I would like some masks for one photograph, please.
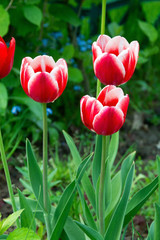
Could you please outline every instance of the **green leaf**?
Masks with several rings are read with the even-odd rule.
[[[8,12],[4,9],[2,5],[0,5],[0,36],[2,36],[2,37],[7,34],[9,28],[10,20]]]
[[[147,200],[157,188],[158,186],[158,177],[156,177],[152,182],[136,193],[129,202],[127,206],[126,217],[125,215],[124,226],[126,226],[127,225],[133,216],[135,216],[138,211],[144,204]]]
[[[118,35],[123,35],[124,31],[123,30],[123,26],[121,25],[119,25],[115,22],[111,22],[113,23],[108,24],[108,30],[112,38],[113,37],[114,37]]]
[[[30,143],[28,139],[26,142],[26,147],[27,159],[29,174],[31,185],[36,198],[39,202],[42,208],[43,208],[43,185],[42,174],[38,164],[35,157]]]
[[[149,39],[151,42],[155,42],[157,40],[158,36],[158,32],[154,26],[152,24],[142,21],[139,20],[138,23],[140,28]]]
[[[108,227],[105,234],[104,240],[112,239],[113,240],[119,240],[120,238],[123,225],[123,223],[125,215],[127,204],[127,203],[129,196],[130,191],[133,179],[134,170],[134,166],[133,164],[128,174],[125,184],[124,191],[122,197],[113,214],[112,218]]]
[[[128,6],[123,6],[115,8],[109,10],[108,12],[112,22],[118,22],[118,24],[121,20],[123,16],[124,16],[128,9]]]
[[[3,223],[0,229],[0,235],[2,235],[8,228],[12,226],[17,219],[21,214],[23,212],[23,208],[22,210],[17,211],[11,214],[5,219],[4,218]]]
[[[154,24],[154,22],[158,19],[160,11],[160,2],[158,1],[151,1],[147,2],[142,2],[141,5],[142,3],[142,8],[145,14],[146,20],[151,23]]]
[[[71,24],[72,25],[76,27],[80,25],[81,22],[77,15],[74,11],[68,4],[64,4],[54,3],[54,6],[52,3],[50,10],[50,11],[53,15],[55,17],[61,20],[62,21],[64,21]]]
[[[76,223],[84,232],[91,240],[103,240],[103,238],[97,231],[86,225],[83,225],[82,223],[75,221]]]
[[[86,169],[90,161],[93,154],[91,154],[85,158],[81,163],[78,168],[76,178],[78,183],[79,182],[80,182],[83,176],[84,172]]]
[[[151,225],[150,226],[150,227],[147,239],[145,240],[154,240],[154,220]]]
[[[7,239],[8,235],[2,235],[1,234],[0,239],[3,240]]]
[[[35,4],[39,4],[40,2],[40,0],[26,0],[25,3],[26,4],[30,4],[28,5]]]
[[[77,187],[78,189],[78,191],[82,206],[84,218],[85,218],[87,225],[88,225],[92,228],[96,230],[97,230],[97,229],[94,218],[93,217],[91,211],[88,206],[84,197],[79,186]]]
[[[30,205],[29,205],[27,200],[20,190],[18,190],[19,197],[20,207],[21,209],[25,209],[24,210],[21,215],[21,227],[27,228],[31,228],[35,233],[36,229],[36,225],[33,213],[31,209]]]
[[[97,184],[97,183],[100,173],[101,166],[101,162],[102,146],[102,136],[100,135],[96,135],[96,140],[95,151],[93,160],[92,171],[92,179],[94,187],[95,189]]]
[[[69,66],[68,71],[69,80],[75,83],[79,83],[83,81],[83,77],[81,72],[78,68],[70,67]]]
[[[8,102],[8,95],[7,90],[4,84],[2,83],[0,83],[0,112],[4,113],[5,109],[6,110]]]
[[[111,136],[111,139],[109,147],[109,151],[108,156],[109,154],[109,160],[111,167],[112,168],[114,161],[117,155],[119,144],[119,131],[115,133]]]
[[[33,24],[38,25],[36,26],[40,26],[42,19],[42,13],[40,9],[36,6],[32,5],[27,5],[29,6],[24,6],[23,9],[24,16],[27,20]]]
[[[71,59],[72,58],[73,58],[75,50],[74,52],[74,47],[71,43],[70,45],[67,45],[64,47],[63,56],[66,61]]]
[[[23,240],[21,239],[26,240],[24,239],[29,240],[40,240],[40,238],[37,234],[33,232],[33,230],[25,228],[17,228],[19,229],[15,229],[12,233],[10,233],[7,239],[8,240]]]
[[[75,193],[75,189],[76,189],[75,185],[75,181],[73,181],[65,190],[63,193],[61,198],[55,210],[55,211],[52,223],[53,229],[50,240],[58,240],[60,236],[67,218],[69,213],[70,208],[72,204]]]
[[[84,189],[84,190],[86,193],[88,198],[92,205],[95,210],[96,210],[95,193],[95,192],[89,178],[85,172],[83,176],[83,177],[81,181],[82,181],[82,185]],[[63,133],[67,143],[72,155],[76,168],[80,167],[79,166],[82,161],[78,151],[71,137],[64,131],[63,132]]]
[[[86,240],[83,232],[72,219],[71,217],[68,217],[65,224],[64,229],[65,232],[69,240]]]
[[[154,240],[159,240],[160,236],[160,224],[159,226],[160,220],[160,207],[156,202],[155,205],[155,214],[154,229]]]
[[[128,173],[129,172],[135,158],[135,156],[136,152],[132,152],[134,153],[129,154],[125,159],[122,164],[121,170],[122,186],[122,193],[125,185],[125,184]]]

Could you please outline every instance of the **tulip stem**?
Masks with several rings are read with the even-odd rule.
[[[104,234],[105,225],[104,220],[104,209],[105,199],[104,190],[105,174],[105,163],[108,155],[109,139],[110,139],[109,136],[102,136],[102,149],[101,166],[100,178],[99,193],[99,226],[101,235],[103,236]]]
[[[50,215],[48,209],[48,180],[47,175],[48,157],[48,145],[47,122],[47,107],[46,103],[44,103],[42,104],[43,108],[43,194],[44,210],[45,210],[44,215],[45,220],[46,224],[47,232],[48,239],[50,239],[51,229],[50,219]]]
[[[11,201],[13,212],[16,212],[17,210],[15,201],[12,187],[11,179],[9,171],[7,162],[5,153],[3,141],[1,131],[0,129],[0,148],[2,161],[5,174],[8,188],[9,194]],[[19,219],[17,219],[16,222],[18,229],[20,226]]]
[[[106,13],[106,0],[102,0],[102,7],[101,22],[101,35],[104,34],[105,34],[105,27]],[[97,78],[97,85],[96,96],[97,98],[101,90],[101,83]]]

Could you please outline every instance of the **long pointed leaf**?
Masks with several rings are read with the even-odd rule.
[[[58,240],[60,236],[67,218],[68,216],[69,211],[72,204],[73,199],[75,194],[76,185],[74,180],[65,190],[57,206],[55,211],[53,220],[52,225],[53,225],[53,229],[50,240]]]
[[[102,136],[100,135],[96,135],[96,140],[95,151],[93,160],[92,171],[92,179],[95,190],[96,188],[97,183],[100,173],[101,166],[101,162],[102,146]]]
[[[43,208],[43,185],[42,174],[38,164],[35,157],[30,143],[28,139],[26,142],[26,144],[27,158],[29,174],[31,185],[36,198],[39,202],[42,208]]]
[[[154,229],[154,240],[159,240],[160,238],[160,207],[156,202],[155,207],[155,214]]]
[[[91,240],[103,240],[103,237],[95,230],[90,227],[79,222],[75,221],[76,223],[84,232]]]
[[[119,143],[119,131],[115,133],[111,136],[111,139],[109,147],[109,154],[108,152],[110,165],[111,169],[112,167],[117,154]]]
[[[96,210],[96,208],[95,193],[93,187],[89,178],[85,172],[82,179],[82,185],[84,189],[84,190],[86,193],[88,198],[92,205],[95,210]],[[82,161],[77,149],[71,137],[64,131],[63,132],[64,136],[69,147],[75,164],[77,168],[77,170],[79,166]]]
[[[134,165],[133,165],[130,170],[127,177],[125,184],[124,191],[121,199],[114,213],[110,223],[105,234],[104,240],[112,239],[113,240],[119,240],[120,238],[123,225],[123,223],[125,215],[126,207],[129,196],[130,191],[133,179],[134,169]]]
[[[158,177],[156,177],[152,182],[136,193],[129,202],[127,206],[126,217],[125,215],[124,226],[126,226],[128,224],[132,217],[134,217],[138,211],[144,204],[147,200],[158,187]]]

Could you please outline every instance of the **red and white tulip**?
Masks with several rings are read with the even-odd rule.
[[[106,35],[100,35],[97,40],[97,41],[92,44],[93,60],[94,71],[97,78],[105,85],[119,85],[123,84],[129,80],[132,76],[134,72],[138,59],[139,48],[139,44],[137,41],[133,41],[129,44],[127,40],[123,37],[119,36],[112,38]]]
[[[125,121],[126,116],[129,103],[129,96],[124,94],[122,89],[113,85],[108,85],[102,89],[97,99],[94,98],[87,95],[82,97],[80,104],[81,117],[82,121],[86,127],[92,131],[93,131],[100,135],[111,135],[119,130],[123,125]]]
[[[22,61],[21,70],[20,72],[21,84],[26,94],[34,100],[41,103],[47,103],[52,102],[58,98],[63,92],[66,86],[68,78],[68,70],[67,65],[65,60],[61,58],[56,62],[54,61],[52,57],[45,55],[41,56],[37,56],[37,57],[33,59],[29,57],[25,57]]]

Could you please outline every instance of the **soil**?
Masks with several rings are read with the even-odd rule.
[[[120,132],[120,139],[119,151],[118,153],[120,158],[132,144],[137,153],[137,156],[141,156],[144,162],[151,159],[155,162],[156,155],[159,154],[160,156],[160,125],[156,126],[153,125],[148,122],[148,117],[140,113],[133,113],[132,115],[128,116],[125,123]],[[3,218],[7,217],[12,211],[11,206],[5,203],[3,199],[8,198],[8,191],[3,169],[1,169],[0,172],[0,212]],[[134,224],[136,225],[136,229],[140,232],[143,237],[146,237],[147,232],[147,228],[146,223],[144,217],[140,216],[136,216],[134,219]],[[9,168],[14,189],[21,187],[19,181],[20,175],[17,171],[14,166],[10,165]],[[130,240],[132,239],[129,235],[125,240]]]

